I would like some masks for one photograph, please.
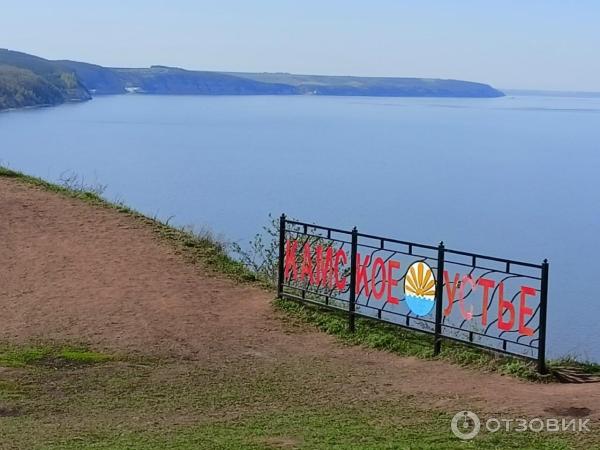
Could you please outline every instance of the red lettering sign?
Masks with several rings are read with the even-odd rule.
[[[449,316],[452,310],[454,302],[456,290],[458,285],[459,277],[458,273],[455,274],[452,284],[449,279],[448,271],[444,271],[444,282],[448,299],[448,304],[444,311],[444,316]]]
[[[292,272],[294,279],[297,279],[297,265],[296,267],[297,249],[298,245],[297,240],[289,240],[286,242],[285,259],[285,264],[284,277],[286,281],[289,279]]]
[[[521,286],[520,298],[519,309],[519,333],[523,335],[530,336],[534,335],[534,330],[531,328],[526,326],[526,318],[531,317],[533,313],[533,309],[527,306],[526,305],[526,296],[533,296],[537,293],[535,289],[527,286]]]
[[[316,247],[316,271],[315,284],[319,286],[331,288],[333,287],[333,280],[332,276],[333,266],[333,248],[330,246],[326,249],[325,256],[323,256],[323,248],[321,244]]]
[[[478,278],[477,284],[483,287],[482,300],[482,325],[485,326],[487,325],[488,310],[489,304],[489,290],[495,286],[495,281],[490,279],[482,278]]]
[[[471,274],[463,275],[455,272],[451,280],[448,271],[444,271],[443,276],[446,298],[446,303],[443,313],[446,318],[452,314],[454,303],[458,303],[460,314],[464,320],[473,320],[475,315],[473,302],[481,301],[481,325],[485,327],[488,323],[488,311],[491,306],[493,291],[497,287],[497,328],[502,331],[516,331],[525,336],[532,336],[536,330],[526,325],[536,311],[526,303],[529,297],[536,297],[537,291],[532,287],[520,286],[519,303],[514,305],[510,299],[505,298],[505,285],[503,281],[497,285],[493,279],[481,277],[475,280]],[[319,244],[314,247],[314,254],[309,243],[304,244],[299,255],[298,240],[287,240],[285,247],[284,264],[284,279],[307,282],[312,285],[344,291],[347,285],[347,275],[348,256],[342,248],[336,250],[332,245],[325,247]],[[399,304],[400,300],[393,292],[398,286],[400,278],[398,272],[402,264],[396,260],[386,261],[379,256],[372,259],[370,255],[362,256],[357,252],[356,261],[356,276],[355,295],[373,296],[378,301],[385,296],[390,304]],[[481,296],[474,297],[472,293],[481,290]],[[514,330],[516,319],[519,326]]]
[[[466,320],[471,320],[473,317],[473,308],[472,304],[469,311],[467,311],[464,304],[465,296],[465,287],[468,283],[471,287],[472,292],[475,288],[475,283],[470,275],[465,275],[462,279],[461,285],[459,291],[459,304],[462,316]]]
[[[505,331],[510,331],[514,325],[515,317],[515,307],[511,302],[504,299],[504,283],[500,281],[499,286],[499,295],[498,299],[499,303],[498,308],[498,329]],[[509,319],[504,321],[504,314],[508,311]]]
[[[356,281],[356,288],[355,292],[358,295],[364,286],[364,294],[368,297],[370,294],[369,282],[368,278],[367,269],[370,263],[370,255],[365,256],[364,262],[361,265],[361,257],[359,253],[357,253],[356,264],[357,268]]]
[[[388,288],[387,299],[389,303],[395,304],[399,304],[399,299],[392,295],[392,289],[398,285],[398,279],[394,279],[393,273],[394,269],[400,269],[400,262],[394,260],[390,260],[388,264],[388,273],[387,277],[388,281]]]
[[[334,273],[336,288],[340,291],[344,291],[346,284],[346,277],[340,278],[339,269],[340,271],[340,265],[346,265],[348,259],[344,250],[342,249],[338,249],[335,255]]]
[[[384,260],[380,257],[376,257],[372,266],[371,276],[373,295],[375,299],[379,300],[382,298],[386,288],[387,276]],[[377,276],[378,272],[381,276],[381,281],[379,284],[377,281]]]

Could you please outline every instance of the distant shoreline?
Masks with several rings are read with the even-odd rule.
[[[302,94],[246,94],[242,95],[230,94],[185,94],[163,93],[152,93],[136,92],[138,93],[114,94],[95,94],[90,100],[69,100],[64,102],[53,104],[43,104],[6,108],[0,108],[0,114],[5,113],[51,108],[71,104],[80,104],[92,101],[96,98],[121,97],[296,97],[318,97],[341,98],[384,98],[407,99],[431,99],[462,100],[466,99],[481,100],[500,98],[504,97],[454,97],[442,96],[438,97],[434,96],[397,96],[375,95],[347,95],[325,94],[318,95]]]
[[[88,63],[68,60],[50,60],[24,53],[0,48],[0,110],[23,107],[60,104],[72,101],[86,101],[97,95],[135,93],[185,95],[307,95],[391,97],[474,98],[504,97],[504,93],[485,83],[448,79],[397,77],[374,77],[307,75],[287,73],[260,73],[201,71],[155,65],[148,68],[111,68]]]
[[[600,92],[586,91],[563,91],[541,90],[515,89],[501,89],[507,95],[530,96],[558,97],[573,98],[600,98]]]
[[[0,114],[3,113],[16,112],[21,111],[42,109],[55,107],[67,104],[73,104],[84,103],[90,100],[69,100],[63,103],[51,104],[43,104],[29,105],[17,107],[5,108],[0,108]]]

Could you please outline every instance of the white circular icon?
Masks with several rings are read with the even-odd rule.
[[[451,428],[454,435],[460,439],[465,440],[473,439],[479,433],[481,424],[478,416],[474,413],[470,411],[461,411],[454,416],[451,422]]]

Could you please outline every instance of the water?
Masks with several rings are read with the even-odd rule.
[[[550,259],[549,351],[552,357],[567,354],[600,361],[599,301],[595,283],[598,278],[600,245],[596,236],[600,226],[600,98],[509,97],[496,99],[419,99],[335,97],[260,97],[116,96],[95,99],[88,103],[0,114],[0,162],[13,168],[54,181],[69,170],[85,177],[86,181],[107,184],[106,198],[122,200],[145,213],[171,219],[171,223],[209,227],[232,241],[247,242],[268,220],[268,214],[285,212],[293,218],[346,228],[357,225],[361,231],[432,244],[444,240],[448,247],[536,262]]]

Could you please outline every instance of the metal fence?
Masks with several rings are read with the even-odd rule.
[[[434,339],[434,354],[439,354],[443,338],[502,353],[536,360],[539,373],[545,373],[546,323],[548,291],[548,261],[537,264],[448,249],[441,243],[435,246],[360,233],[356,229],[346,230],[289,220],[283,214],[280,219],[278,285],[278,296],[347,312],[349,330],[354,331],[356,316],[364,317],[432,335]]]

